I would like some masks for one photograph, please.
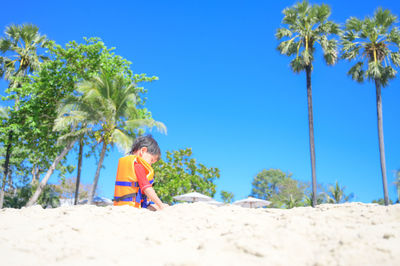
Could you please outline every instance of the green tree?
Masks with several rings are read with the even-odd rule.
[[[0,39],[0,51],[3,55],[0,59],[1,70],[0,71],[1,77],[5,77],[9,84],[7,92],[11,95],[8,99],[16,100],[13,109],[18,110],[19,106],[20,94],[17,89],[21,86],[21,81],[30,73],[39,68],[41,61],[46,59],[46,57],[38,53],[38,49],[46,47],[49,43],[46,36],[40,34],[37,26],[30,24],[25,24],[21,25],[12,25],[6,28],[5,32],[5,36]],[[3,169],[4,173],[3,180],[7,179],[9,168],[9,164],[12,151],[12,146],[14,142],[18,142],[18,136],[14,136],[18,131],[19,123],[14,119],[12,111],[9,120],[1,127],[0,134],[4,134],[8,136],[6,139],[6,151],[4,165]],[[5,184],[3,181],[0,196],[0,207],[2,209]]]
[[[47,180],[55,169],[61,170],[66,167],[62,163],[65,159],[61,155],[72,147],[67,146],[71,143],[59,141],[71,137],[78,137],[78,132],[83,130],[82,124],[77,125],[76,131],[65,134],[72,129],[53,131],[54,122],[58,115],[57,106],[74,92],[77,83],[99,74],[101,67],[114,74],[120,74],[135,84],[136,102],[138,106],[144,104],[141,94],[145,92],[144,88],[136,85],[143,81],[149,81],[157,79],[156,77],[148,77],[144,74],[134,74],[130,68],[130,62],[112,52],[113,48],[109,49],[98,38],[85,39],[86,43],[78,44],[74,41],[67,44],[64,48],[59,45],[53,45],[49,47],[49,53],[50,59],[41,65],[40,69],[26,79],[22,80],[21,85],[15,88],[18,94],[20,108],[16,112],[14,109],[15,124],[19,126],[20,140],[17,144],[25,149],[25,156],[19,156],[32,167],[32,181],[39,180],[39,176],[43,173],[45,174],[38,186],[39,190],[45,188]],[[12,99],[14,94],[10,93],[7,99]],[[142,110],[141,113],[149,113]]]
[[[320,204],[326,203],[326,196],[327,190],[322,184],[318,183],[317,184],[317,193],[316,197],[318,206]],[[312,186],[311,182],[307,182],[305,183],[306,187],[304,194],[304,206],[312,206],[312,198],[313,194],[312,190]]]
[[[45,35],[41,35],[37,26],[30,24],[24,24],[22,25],[11,25],[5,28],[5,36],[0,39],[0,51],[4,54],[10,54],[10,56],[0,56],[0,61],[2,64],[2,71],[0,72],[10,83],[9,88],[18,87],[18,81],[14,77],[23,77],[32,72],[39,69],[41,62],[47,59],[47,57],[38,53],[38,49],[46,47],[50,44]],[[18,99],[18,93],[15,98]]]
[[[82,137],[79,141],[78,161],[77,174],[76,182],[75,186],[74,201],[74,205],[77,205],[78,201],[80,184],[81,171],[82,167],[83,152],[84,142],[83,138]]]
[[[290,178],[285,178],[278,186],[278,192],[271,197],[271,202],[274,207],[285,208],[289,209],[295,207],[304,206],[304,192],[307,186],[303,182]]]
[[[276,38],[283,41],[279,44],[277,48],[281,54],[295,57],[290,63],[291,68],[295,73],[306,72],[306,79],[308,108],[309,130],[310,153],[312,173],[313,195],[313,206],[317,204],[316,193],[316,185],[315,154],[312,100],[311,72],[313,68],[314,54],[317,44],[321,45],[325,61],[329,65],[335,64],[337,60],[337,40],[327,38],[334,34],[338,34],[340,30],[338,25],[328,19],[331,13],[330,7],[324,4],[320,5],[310,5],[308,1],[304,1],[283,10],[284,17],[281,23],[287,26],[279,28],[276,34]]]
[[[37,181],[32,184],[25,184],[24,186],[18,187],[15,191],[11,193],[9,192],[5,194],[4,203],[4,207],[13,208],[20,208],[25,207],[27,203],[32,194],[37,190],[38,183]],[[60,206],[59,195],[55,186],[50,184],[45,186],[43,192],[40,196],[37,201],[38,204],[45,208],[50,207],[54,208]]]
[[[279,169],[273,169],[265,170],[265,169],[258,173],[255,177],[252,182],[252,188],[250,196],[270,201],[271,203],[270,207],[283,208],[291,208],[297,206],[303,206],[304,204],[303,199],[306,186],[303,182],[296,180],[292,178],[292,174],[288,174],[283,172]]]
[[[189,148],[185,149],[181,149],[177,151],[167,151],[165,160],[161,159],[156,163],[153,166],[155,173],[155,179],[154,188],[162,201],[169,204],[176,202],[172,197],[174,196],[194,191],[213,197],[216,191],[215,179],[220,177],[219,169],[213,167],[209,168],[202,164],[196,162],[196,159],[192,158],[192,150]]]
[[[353,193],[346,195],[344,191],[345,189],[345,187],[341,187],[338,182],[339,181],[336,181],[335,186],[329,186],[328,191],[326,194],[327,203],[332,203],[337,204],[347,202],[351,200],[354,196]]]
[[[373,200],[372,203],[376,203],[380,205],[386,205],[385,200],[382,198],[377,199],[379,200]],[[392,200],[389,199],[389,204],[393,204]]]
[[[400,55],[399,51],[400,43],[400,31],[396,25],[397,21],[397,17],[388,10],[378,8],[372,17],[367,17],[363,20],[353,17],[347,20],[345,26],[345,31],[342,37],[342,58],[352,61],[357,61],[355,65],[351,67],[348,73],[352,78],[358,82],[363,82],[365,78],[374,81],[376,90],[376,99],[380,160],[382,176],[385,204],[388,205],[389,201],[387,186],[386,168],[384,146],[384,141],[382,115],[382,107],[381,88],[387,86],[390,79],[394,78],[396,74],[396,70],[392,67],[391,63],[397,67],[400,65]]]
[[[285,179],[291,178],[292,174],[288,174],[283,172],[279,169],[273,169],[265,170],[265,169],[258,173],[255,177],[252,182],[252,188],[250,196],[261,199],[267,200],[271,200],[273,196],[279,192],[279,185],[282,184]]]
[[[32,82],[26,84],[25,92],[28,100],[24,104],[25,119],[28,129],[24,131],[30,133],[26,138],[31,151],[29,159],[34,168],[39,169],[48,169],[45,176],[40,183],[39,189],[32,199],[37,198],[46,184],[48,179],[51,175],[56,167],[60,167],[58,163],[62,163],[63,157],[72,147],[70,142],[64,142],[59,140],[68,138],[72,136],[81,139],[85,139],[84,135],[78,136],[77,132],[83,135],[86,128],[85,125],[74,124],[79,130],[70,134],[64,134],[63,129],[67,128],[67,132],[71,129],[67,127],[56,126],[57,130],[53,130],[54,124],[56,119],[59,114],[57,108],[59,104],[67,98],[72,98],[72,94],[75,90],[76,84],[92,77],[100,72],[100,67],[106,68],[115,73],[123,73],[125,77],[133,82],[140,81],[146,78],[144,74],[139,75],[135,74],[129,69],[130,63],[121,57],[113,54],[112,49],[108,49],[100,39],[96,38],[92,38],[88,39],[84,38],[85,43],[79,44],[74,41],[67,43],[64,48],[59,45],[50,46],[50,54],[52,60],[48,61],[34,77]],[[144,91],[142,87],[137,87],[137,92],[140,93]],[[56,162],[55,166],[49,164],[48,162]],[[138,95],[139,102],[142,102]],[[61,143],[65,145],[58,145]]]
[[[53,130],[54,122],[58,115],[57,108],[61,101],[65,98],[73,94],[77,83],[83,80],[91,77],[100,71],[100,65],[108,66],[110,65],[114,66],[116,71],[129,68],[129,62],[118,56],[113,55],[112,49],[107,49],[103,42],[96,38],[86,39],[84,44],[78,44],[74,41],[70,42],[63,47],[55,44],[49,48],[49,55],[51,60],[46,61],[30,80],[24,83],[21,87],[21,107],[18,113],[19,121],[23,128],[21,131],[25,133],[22,137],[24,147],[28,148],[27,159],[32,166],[32,172],[37,172],[38,174],[32,176],[32,181],[39,178],[40,173],[45,173],[50,166],[51,162],[59,155],[64,147],[57,144],[59,137],[64,133]],[[129,76],[133,78],[133,74],[129,72]]]
[[[6,171],[3,176],[1,184],[0,197],[0,208],[2,208],[3,204],[4,194],[6,179],[7,175],[6,175],[8,171]],[[0,117],[1,123],[5,122],[3,121],[9,118],[8,112],[7,108],[1,106],[0,109]],[[0,160],[0,172],[3,173],[4,171],[3,166]],[[3,153],[4,148],[0,146],[1,147],[0,152]],[[2,140],[0,143],[4,143]]]
[[[224,203],[231,203],[233,201],[234,195],[232,192],[230,192],[222,190],[220,194],[221,194],[221,197]]]

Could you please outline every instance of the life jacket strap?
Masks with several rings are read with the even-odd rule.
[[[119,197],[116,197],[112,200],[116,202],[123,201],[134,201],[132,200],[136,197],[137,193],[130,193],[132,194],[127,194],[123,196]]]
[[[125,186],[132,187],[130,186],[138,187],[139,185],[139,183],[137,182],[120,181],[117,181],[116,180],[115,185],[120,186]]]

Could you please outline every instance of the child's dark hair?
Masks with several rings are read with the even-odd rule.
[[[158,144],[156,140],[150,135],[145,135],[147,136],[141,136],[136,138],[132,146],[132,148],[130,152],[130,154],[133,154],[142,148],[145,147],[147,148],[147,152],[151,154],[151,155],[155,155],[159,157],[157,158],[161,158],[161,152]]]

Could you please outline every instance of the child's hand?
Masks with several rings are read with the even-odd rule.
[[[150,204],[147,208],[148,210],[153,211],[157,211],[158,209],[158,207],[154,204]]]

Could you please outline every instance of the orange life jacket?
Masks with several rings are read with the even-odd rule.
[[[118,206],[127,205],[139,208],[144,208],[148,206],[147,198],[145,194],[143,194],[139,186],[134,167],[135,162],[140,164],[144,166],[147,178],[151,185],[154,181],[154,171],[152,167],[143,159],[139,156],[133,155],[129,155],[119,159],[118,167],[115,185],[114,200],[114,206]]]

